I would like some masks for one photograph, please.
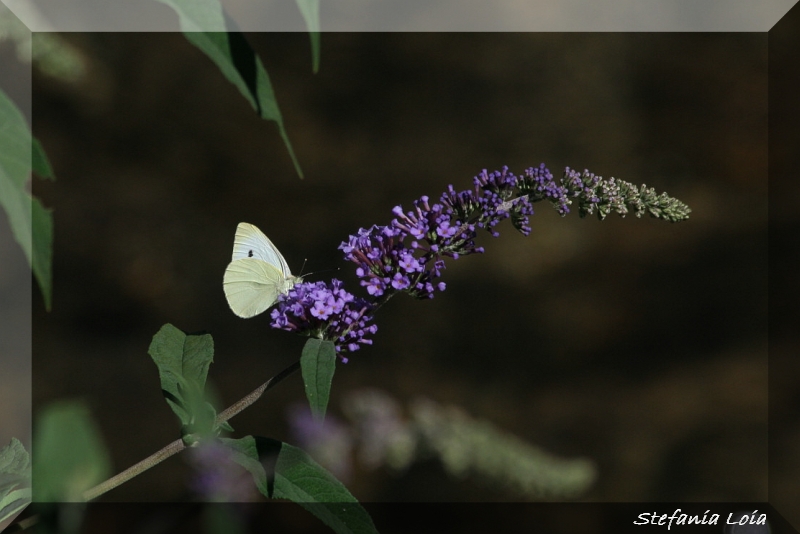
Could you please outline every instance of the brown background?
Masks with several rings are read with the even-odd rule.
[[[487,253],[447,264],[447,291],[429,302],[396,297],[378,314],[376,342],[336,370],[332,406],[353,388],[380,387],[405,403],[420,395],[458,406],[558,455],[591,457],[599,467],[599,481],[583,499],[595,501],[766,500],[767,411],[766,293],[767,51],[765,34],[323,34],[321,73],[312,76],[307,35],[248,34],[271,76],[290,137],[307,177],[299,181],[273,124],[260,120],[210,61],[178,34],[72,34],[63,36],[85,56],[90,70],[80,82],[68,84],[36,73],[34,77],[34,131],[50,156],[58,181],[36,184],[36,192],[55,212],[54,310],[48,315],[34,298],[34,408],[56,399],[80,397],[89,403],[110,449],[116,471],[124,469],[179,436],[177,426],[159,391],[157,371],[146,352],[151,338],[163,323],[214,334],[217,354],[209,376],[226,406],[296,359],[304,340],[269,328],[266,316],[241,321],[228,310],[220,284],[238,221],[254,222],[272,238],[296,273],[307,257],[306,272],[340,268],[310,278],[342,277],[351,291],[361,292],[336,246],[359,227],[389,222],[392,208],[426,194],[436,198],[449,182],[466,189],[477,171],[508,165],[515,173],[544,161],[556,175],[569,166],[648,185],[684,200],[694,209],[690,221],[675,225],[650,219],[559,217],[548,205],[538,204],[528,239],[503,223],[500,238],[480,237]],[[400,478],[386,471],[360,472],[347,486],[363,501],[519,500],[475,479],[451,480],[436,463],[425,463]],[[254,433],[288,440],[286,407],[304,396],[297,376],[231,422],[239,435]],[[108,500],[165,501],[184,499],[188,465],[178,456],[103,497]]]

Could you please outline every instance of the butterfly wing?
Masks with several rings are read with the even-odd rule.
[[[272,264],[257,258],[252,257],[233,260],[225,270],[223,281],[223,288],[230,307],[237,316],[244,318],[250,318],[263,312],[275,303],[279,294],[288,291],[291,287],[280,270]]]
[[[232,257],[233,261],[250,258],[254,258],[269,263],[281,271],[283,278],[288,279],[293,277],[286,261],[282,255],[266,235],[255,226],[251,224],[242,222],[237,226]]]

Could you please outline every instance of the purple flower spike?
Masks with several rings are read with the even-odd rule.
[[[664,195],[656,196],[654,191],[613,179],[605,180],[587,171],[580,173],[567,169],[562,180],[556,180],[545,164],[527,169],[521,176],[516,176],[506,167],[496,171],[484,170],[473,178],[473,189],[458,191],[450,184],[437,203],[432,203],[427,195],[413,202],[413,209],[405,212],[400,205],[393,208],[394,218],[389,225],[362,229],[340,246],[348,260],[358,264],[356,273],[378,307],[398,291],[406,292],[418,298],[431,298],[434,292],[444,287],[434,282],[444,271],[443,257],[459,258],[474,253],[483,253],[484,249],[476,246],[477,229],[484,229],[494,237],[500,236],[495,227],[504,219],[510,218],[514,227],[524,235],[529,235],[534,202],[548,200],[561,215],[569,213],[573,199],[577,199],[581,216],[595,212],[603,219],[612,210],[623,216],[628,212],[627,205],[631,203],[638,217],[647,210],[653,216],[675,221],[688,217],[689,210],[685,205]]]
[[[632,209],[637,218],[644,213],[674,222],[686,219],[691,210],[685,204],[664,194],[657,195],[652,188],[641,187],[613,178],[606,180],[587,171],[580,173],[567,168],[562,178],[557,181],[545,165],[526,169],[519,177],[505,168],[495,171],[484,170],[473,178],[472,188],[458,192],[451,184],[435,203],[427,196],[419,197],[408,212],[398,205],[391,210],[395,218],[387,225],[362,228],[339,246],[347,260],[356,264],[356,274],[371,300],[359,299],[342,289],[339,281],[296,284],[287,294],[281,296],[271,314],[273,327],[333,341],[342,361],[348,361],[342,354],[372,343],[370,336],[375,334],[377,327],[369,323],[375,310],[400,291],[420,299],[432,298],[436,292],[445,290],[445,284],[439,280],[445,268],[444,257],[456,259],[485,251],[474,243],[479,229],[484,229],[494,237],[500,236],[496,228],[503,219],[510,219],[514,227],[526,237],[531,231],[530,218],[534,213],[533,203],[547,199],[562,216],[568,213],[573,202],[577,204],[580,216],[596,213],[601,220],[612,211],[624,216]]]

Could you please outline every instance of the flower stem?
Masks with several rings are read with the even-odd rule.
[[[115,488],[186,448],[182,439],[177,439],[155,453],[122,472],[86,491],[82,495],[85,501],[90,501]],[[250,393],[217,415],[216,421],[218,425],[230,419],[258,400],[264,393],[295,372],[300,368],[300,362],[298,361],[283,370]]]

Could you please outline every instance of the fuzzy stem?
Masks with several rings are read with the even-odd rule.
[[[182,440],[178,439],[169,444],[160,450],[124,471],[88,490],[84,492],[82,496],[85,501],[90,501],[113,489],[187,447]]]

